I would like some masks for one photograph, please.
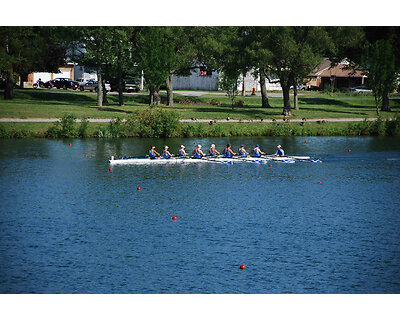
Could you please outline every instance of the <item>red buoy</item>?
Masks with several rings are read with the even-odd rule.
[[[138,185],[137,190],[141,190],[141,187],[139,186]]]
[[[321,180],[320,182],[319,180],[318,184],[322,184]]]
[[[269,167],[272,167],[272,164],[269,164]]]
[[[72,146],[71,142],[70,144],[69,142],[69,146]]]
[[[112,172],[112,168],[109,168],[109,171]]]
[[[87,157],[87,154],[83,155],[86,157]]]
[[[242,264],[240,265],[240,269],[243,269],[241,270],[246,269],[246,265]]]
[[[177,216],[173,216],[172,219],[173,220],[177,220]]]
[[[196,142],[193,143],[196,144]]]
[[[348,152],[351,152],[351,149],[348,149]]]
[[[307,140],[305,140],[304,143],[307,143]]]

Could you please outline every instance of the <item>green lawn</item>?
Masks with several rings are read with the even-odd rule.
[[[126,118],[137,110],[147,109],[148,96],[144,94],[125,96],[125,106],[121,107],[118,104],[118,95],[108,95],[109,104],[102,107],[96,107],[96,94],[92,93],[72,91],[29,89],[15,89],[15,99],[11,100],[0,99],[0,118],[58,118],[69,112],[79,118],[86,116],[90,118]],[[232,108],[227,96],[209,94],[199,97],[183,97],[178,90],[175,95],[175,106],[169,107],[163,105],[160,107],[178,112],[182,118],[188,119],[192,118],[201,119],[224,119],[228,117],[232,119],[263,119],[282,118],[282,112],[283,98],[269,98],[272,108],[266,109],[261,108],[261,97],[249,96],[243,97],[239,96],[236,100],[242,100],[244,106]],[[318,92],[301,92],[299,98],[300,111],[293,110],[293,118],[357,118],[376,117],[373,95],[361,94],[326,94]],[[393,117],[395,113],[400,111],[400,96],[398,94],[392,96],[391,105],[393,112],[389,113],[382,113],[382,117]],[[161,98],[166,99],[164,93]]]

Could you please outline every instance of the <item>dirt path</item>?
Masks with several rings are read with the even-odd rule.
[[[215,123],[245,123],[262,122],[266,123],[279,122],[303,122],[303,119],[291,119],[287,120],[279,119],[245,119],[241,120],[235,119],[197,119],[181,119],[180,122],[199,123],[210,123],[211,121]],[[318,118],[312,119],[306,119],[306,122],[358,122],[363,121],[366,119],[369,121],[374,121],[378,118]],[[20,118],[0,118],[0,122],[14,122],[18,123],[29,122],[33,123],[38,122],[55,122],[60,119],[54,118],[28,118],[24,119]],[[87,119],[93,123],[108,123],[113,119],[105,118],[103,119]],[[75,121],[79,122],[82,120],[78,119]]]

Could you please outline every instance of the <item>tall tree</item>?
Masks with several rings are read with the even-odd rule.
[[[13,99],[14,77],[15,72],[21,77],[21,82],[30,73],[35,71],[50,72],[57,72],[59,66],[65,64],[65,55],[67,38],[65,38],[64,27],[0,27],[0,71],[4,76],[6,80],[6,85],[4,93],[4,99]]]
[[[97,106],[103,106],[105,80],[104,76],[107,68],[113,60],[115,56],[113,50],[112,42],[114,33],[113,32],[113,27],[75,27],[76,39],[74,50],[71,51],[71,56],[73,60],[83,65],[94,68],[97,72],[98,87],[97,88]]]
[[[171,62],[171,69],[168,77],[166,81],[167,97],[167,105],[170,106],[174,105],[173,98],[173,79],[174,75],[189,76],[190,72],[196,65],[196,40],[193,34],[193,27],[174,26],[174,27],[165,27],[166,36],[172,49]]]
[[[366,54],[364,56],[363,64],[367,70],[367,73],[369,84],[373,90],[375,98],[376,110],[378,116],[380,115],[379,106],[382,103],[382,111],[391,111],[389,103],[384,104],[382,100],[390,94],[394,89],[396,87],[399,70],[396,69],[394,49],[390,40],[379,40],[374,43],[367,46]]]
[[[141,29],[137,36],[137,45],[138,65],[139,69],[143,70],[146,84],[150,91],[149,100],[149,105],[160,104],[161,100],[159,92],[161,86],[165,84],[167,79],[169,76],[174,64],[173,46],[168,37],[168,30],[163,27],[146,27]]]

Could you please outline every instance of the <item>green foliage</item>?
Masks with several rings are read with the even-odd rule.
[[[397,114],[392,120],[386,120],[386,131],[387,135],[392,136],[396,135],[400,135],[400,118]]]
[[[81,120],[80,126],[77,129],[76,122],[76,116],[72,114],[65,114],[60,120],[56,121],[53,125],[49,127],[45,134],[46,137],[51,138],[69,138],[88,137],[88,130],[89,122],[87,118],[83,117]]]
[[[78,135],[83,138],[89,137],[88,136],[88,132],[89,122],[87,117],[83,117],[81,120],[80,125],[78,131]]]
[[[135,115],[128,118],[126,124],[126,129],[129,135],[137,135],[141,137],[172,137],[176,135],[179,130],[180,125],[178,113],[172,111],[155,108],[149,108],[144,111],[137,111]]]
[[[231,101],[231,104],[233,110],[235,106],[235,100],[238,94],[238,87],[240,83],[239,78],[240,73],[237,70],[236,72],[232,71],[230,72],[224,72],[220,74],[219,79],[219,86],[222,90],[226,91],[227,95]]]
[[[97,132],[95,136],[99,138],[116,138],[125,137],[127,136],[125,132],[124,124],[120,118],[116,118],[116,119],[110,121],[107,127],[100,127]]]
[[[139,49],[138,54],[139,59],[138,64],[140,69],[143,70],[146,81],[146,85],[149,87],[157,87],[164,85],[173,67],[174,63],[173,47],[167,36],[167,30],[163,27],[152,27],[146,27],[142,29],[138,36],[138,45]]]
[[[47,136],[50,138],[74,138],[78,136],[77,130],[76,130],[75,126],[76,122],[76,118],[74,115],[70,114],[65,114],[62,118],[49,128],[47,132]]]
[[[379,116],[379,105],[381,104],[383,96],[395,89],[396,81],[398,76],[396,68],[396,58],[394,49],[390,41],[386,40],[379,40],[374,43],[368,45],[365,55],[363,57],[363,64],[367,70],[368,82],[374,93],[377,113]]]

